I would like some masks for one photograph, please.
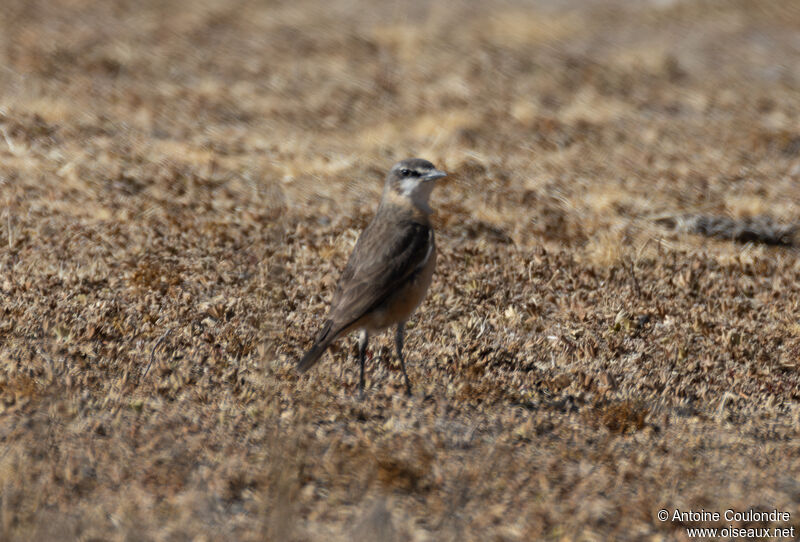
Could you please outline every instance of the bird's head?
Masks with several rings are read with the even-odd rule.
[[[387,175],[384,192],[384,198],[389,197],[394,200],[398,198],[411,203],[419,209],[427,213],[431,212],[428,201],[436,180],[448,175],[443,171],[436,169],[432,163],[426,160],[417,158],[401,160],[393,166]]]

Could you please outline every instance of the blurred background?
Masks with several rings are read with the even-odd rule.
[[[35,147],[6,178],[52,173],[79,192],[60,201],[85,198],[85,191],[106,192],[107,180],[147,189],[156,177],[202,169],[205,177],[230,179],[255,202],[277,205],[314,203],[314,213],[351,215],[353,205],[374,205],[384,171],[397,159],[415,155],[426,157],[455,173],[440,206],[500,227],[518,243],[562,242],[584,244],[601,228],[617,237],[616,222],[654,213],[703,210],[739,216],[769,212],[786,219],[797,215],[795,183],[798,173],[798,10],[792,2],[677,1],[657,0],[644,2],[551,2],[377,3],[366,7],[354,2],[194,2],[5,2],[3,12],[2,122],[8,144]],[[91,197],[79,212],[100,213],[98,197]],[[506,207],[523,201],[531,212],[522,216]],[[185,174],[162,188],[176,191]]]
[[[102,539],[384,540],[683,539],[679,526],[653,519],[661,507],[776,507],[800,518],[798,381],[800,274],[795,251],[711,240],[667,229],[656,219],[689,213],[742,219],[763,214],[788,225],[797,221],[800,199],[800,3],[790,0],[611,0],[441,2],[4,0],[0,8],[0,291],[0,538],[7,540]],[[405,401],[388,339],[375,344],[369,400],[353,402],[356,375],[346,340],[308,378],[298,379],[291,367],[310,339],[355,239],[375,211],[387,168],[410,155],[426,158],[452,174],[432,196],[441,259],[423,317],[410,326],[407,353],[418,396]]]

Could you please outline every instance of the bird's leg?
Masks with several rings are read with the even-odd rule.
[[[397,325],[396,334],[396,349],[397,355],[400,361],[401,367],[405,382],[408,397],[412,395],[411,387],[408,375],[407,374],[405,366],[403,352],[404,327],[405,323],[402,322]]]
[[[359,398],[363,398],[365,378],[365,364],[367,348],[369,338],[367,330],[362,330],[358,340],[359,350],[360,375],[359,384]]]

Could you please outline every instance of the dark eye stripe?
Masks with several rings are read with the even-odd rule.
[[[409,177],[411,176],[416,177],[420,176],[420,173],[414,170],[408,169],[409,168],[404,168],[399,171],[400,175],[405,177]]]

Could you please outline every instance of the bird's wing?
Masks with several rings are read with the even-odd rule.
[[[359,319],[380,304],[426,264],[432,254],[434,246],[433,229],[428,225],[411,220],[382,220],[376,217],[359,238],[340,279],[331,305],[330,318],[337,329],[343,329]]]

